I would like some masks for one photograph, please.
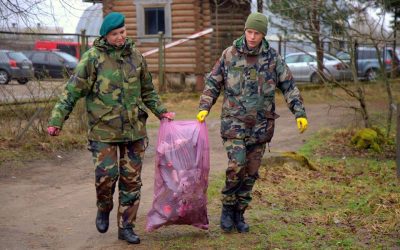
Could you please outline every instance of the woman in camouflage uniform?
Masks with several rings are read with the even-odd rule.
[[[199,112],[196,118],[202,123],[223,89],[224,97],[221,118],[221,135],[229,159],[226,177],[225,186],[222,191],[222,210],[220,227],[225,231],[229,232],[236,228],[238,232],[249,232],[249,226],[244,220],[243,214],[252,199],[251,192],[258,175],[258,170],[266,147],[266,143],[270,142],[273,135],[275,119],[279,116],[275,113],[275,92],[276,88],[281,90],[290,110],[296,117],[298,127],[301,134],[307,127],[307,121],[303,101],[292,77],[290,70],[282,59],[264,38],[267,32],[267,17],[260,13],[251,13],[247,19],[245,25],[245,34],[233,42],[232,46],[228,47],[214,66],[212,71],[207,78],[205,88],[200,98]]]
[[[132,40],[126,37],[125,18],[121,13],[113,12],[105,17],[100,30],[100,37],[95,40],[92,48],[84,54],[54,108],[49,119],[48,132],[51,136],[57,136],[79,98],[85,97],[88,120],[88,148],[92,153],[95,169],[95,181],[98,210],[96,220],[96,226],[99,232],[104,233],[108,230],[110,212],[113,208],[113,195],[118,178],[119,198],[119,205],[117,214],[118,222],[118,238],[134,244],[140,243],[140,239],[133,230],[140,199],[142,158],[147,144],[146,123],[147,116],[146,107],[160,119],[164,118],[173,119],[173,113],[167,112],[155,90],[144,58],[136,48]]]

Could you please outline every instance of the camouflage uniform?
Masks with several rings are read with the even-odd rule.
[[[88,120],[88,129],[89,149],[92,153],[96,169],[96,180],[97,202],[100,211],[110,211],[112,207],[112,195],[119,175],[119,203],[118,218],[126,218],[125,223],[130,223],[135,219],[139,202],[141,182],[140,175],[145,142],[147,142],[146,123],[147,116],[146,105],[158,118],[163,113],[167,112],[154,88],[151,76],[147,69],[147,65],[143,57],[136,48],[132,40],[127,38],[124,47],[116,48],[110,45],[102,37],[95,40],[93,47],[84,54],[75,70],[75,74],[68,81],[65,88],[51,114],[49,125],[60,128],[69,116],[79,98],[85,97]],[[117,151],[120,150],[119,169],[118,168]],[[122,227],[122,219],[118,225]]]
[[[260,47],[254,50],[249,50],[245,43],[245,35],[233,42],[233,46],[228,47],[214,66],[212,71],[206,79],[206,85],[200,100],[199,109],[209,111],[223,89],[224,97],[221,116],[221,133],[229,160],[228,167],[226,171],[226,182],[222,192],[222,201],[224,205],[238,205],[241,209],[245,209],[251,200],[251,191],[258,175],[258,171],[265,148],[266,143],[270,142],[274,132],[275,119],[279,117],[275,112],[275,88],[281,89],[289,108],[296,118],[306,117],[303,101],[292,77],[290,70],[274,49],[270,48],[268,43],[264,38]]]
[[[96,141],[89,141],[88,149],[92,152],[93,161],[95,166],[95,180],[97,199],[97,207],[102,211],[111,211],[113,207],[113,196],[117,180],[119,179],[118,183],[119,197],[119,206],[117,216],[118,224],[121,228],[126,224],[131,224],[135,221],[139,205],[140,197],[140,190],[142,185],[141,178],[142,160],[144,155],[146,142],[144,138],[133,142],[119,143],[107,143]],[[119,149],[119,160],[117,153]]]

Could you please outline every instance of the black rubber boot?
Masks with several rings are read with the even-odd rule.
[[[242,210],[238,208],[236,208],[234,214],[234,223],[236,228],[239,233],[244,233],[249,232],[249,225],[245,222],[243,214],[244,216],[244,210]]]
[[[129,224],[125,226],[123,227],[125,228],[119,228],[118,231],[118,238],[122,240],[124,240],[131,244],[138,244],[140,243],[140,239],[135,233],[133,230],[133,226]]]
[[[220,226],[222,230],[226,232],[230,232],[233,230],[234,226],[234,206],[230,205],[223,205],[222,209]]]
[[[106,212],[101,212],[103,211],[98,210],[96,218],[96,226],[97,230],[101,233],[103,233],[107,232],[109,225],[109,217],[110,211]]]

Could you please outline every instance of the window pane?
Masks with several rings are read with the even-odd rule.
[[[15,60],[20,61],[27,60],[26,56],[20,52],[9,52],[8,54],[10,58],[14,59]]]
[[[324,60],[334,61],[337,59],[329,55],[325,54],[324,55]]]
[[[54,54],[48,54],[48,60],[50,64],[55,65],[62,65],[62,58],[61,58],[58,56]]]
[[[285,62],[288,63],[295,63],[297,60],[298,56],[296,55],[292,56],[289,56],[285,58]]]
[[[146,8],[144,9],[145,15],[145,34],[149,35],[150,34],[156,34],[160,31],[161,31],[165,34],[164,12],[164,8],[160,7],[156,8]]]
[[[312,62],[316,61],[314,57],[310,55],[302,55],[301,60],[300,58],[300,62]]]
[[[386,49],[385,52],[386,50],[385,57],[384,59],[389,60],[393,58],[392,54],[393,56],[393,51],[391,50]],[[383,55],[383,52],[382,53]]]
[[[75,57],[71,55],[64,52],[54,52],[63,59],[67,61],[68,62],[78,63],[78,59]]]
[[[36,53],[32,56],[32,60],[39,63],[43,63],[47,62],[45,60],[45,54],[43,53],[38,52],[40,53]]]
[[[165,31],[164,16],[164,9],[162,8],[157,12],[158,16],[157,14],[158,27],[158,31],[162,31],[165,35]]]
[[[76,47],[73,45],[66,45],[58,44],[57,47],[60,51],[67,53],[73,56],[76,54]]]

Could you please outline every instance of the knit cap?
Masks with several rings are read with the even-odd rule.
[[[123,27],[125,24],[125,16],[122,14],[118,12],[112,12],[105,16],[102,24],[100,30],[100,36],[104,36],[108,34],[111,31],[115,29]]]
[[[248,29],[253,29],[265,35],[267,34],[268,25],[268,21],[266,16],[264,14],[257,12],[253,12],[255,13],[251,13],[248,17],[245,24],[245,30]]]

